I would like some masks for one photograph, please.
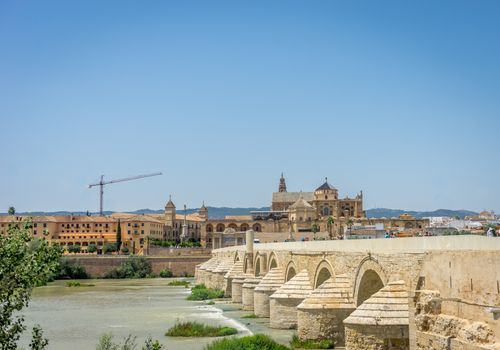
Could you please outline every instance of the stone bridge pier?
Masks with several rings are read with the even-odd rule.
[[[480,236],[453,236],[360,240],[295,242],[283,243],[253,244],[252,232],[247,232],[246,246],[237,246],[214,250],[211,259],[196,268],[196,282],[223,289],[227,296],[232,296],[232,302],[241,304],[246,310],[253,310],[258,317],[269,317],[271,328],[296,328],[300,339],[331,339],[351,350],[411,349],[426,350],[500,350],[500,239]]]

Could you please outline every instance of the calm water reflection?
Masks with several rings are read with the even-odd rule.
[[[111,332],[120,340],[129,334],[137,336],[138,343],[142,343],[149,334],[166,346],[168,350],[186,349],[201,349],[214,339],[205,338],[193,339],[169,338],[164,336],[165,331],[174,324],[176,320],[199,320],[206,323],[227,325],[238,328],[241,335],[250,334],[249,329],[238,322],[223,315],[221,308],[207,305],[200,302],[189,302],[185,300],[190,291],[183,287],[167,287],[169,279],[148,279],[144,280],[86,280],[81,282],[95,284],[95,287],[66,287],[62,280],[35,290],[30,305],[24,312],[29,329],[36,323],[41,325],[45,335],[49,340],[49,350],[85,350],[94,349],[100,335]],[[25,338],[23,344],[26,349],[30,339]]]

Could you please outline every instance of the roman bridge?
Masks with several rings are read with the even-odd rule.
[[[246,310],[252,311],[259,317],[268,317],[271,328],[296,328],[300,339],[329,339],[351,350],[366,349],[473,350],[500,349],[500,239],[481,236],[450,236],[338,241],[320,241],[253,244],[253,231],[247,231],[245,245],[213,250],[211,259],[196,268],[196,281],[209,287],[223,289],[226,296]]]

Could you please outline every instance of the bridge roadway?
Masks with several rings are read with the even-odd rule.
[[[215,249],[209,262],[196,266],[196,282],[223,289],[234,303],[242,303],[243,308],[254,311],[258,316],[270,318],[270,326],[277,328],[297,328],[300,339],[331,339],[351,350],[409,349],[430,350],[460,349],[471,350],[500,349],[500,239],[481,236],[449,236],[333,241],[319,241],[253,244],[253,231],[247,231],[246,245]]]

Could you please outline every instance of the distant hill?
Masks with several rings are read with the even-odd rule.
[[[476,215],[479,213],[467,210],[458,210],[440,209],[432,211],[407,211],[399,209],[376,208],[366,210],[366,216],[370,218],[378,218],[387,217],[385,218],[397,217],[403,213],[407,213],[417,218],[436,216],[446,216],[453,217],[457,216],[461,218],[468,216]],[[230,216],[249,215],[251,211],[265,211],[271,209],[268,207],[263,207],[257,208],[253,207],[245,208],[215,207],[208,207],[207,206],[210,218],[218,219]],[[43,215],[60,216],[71,215],[71,214],[79,216],[88,214],[85,212],[80,212],[57,211],[53,212],[21,212],[16,214],[21,215]],[[138,214],[163,213],[162,209],[158,210],[146,209],[135,210],[129,213]],[[198,212],[198,208],[191,208],[186,210],[187,214]],[[184,212],[182,208],[177,208],[177,213],[181,214]],[[113,213],[112,211],[105,211],[104,214],[109,215]],[[0,213],[0,215],[6,215],[6,213]],[[93,215],[97,215],[97,213],[90,213]]]
[[[453,217],[457,216],[462,219],[466,216],[478,215],[478,213],[472,211],[466,210],[459,210],[439,209],[432,211],[406,211],[398,209],[376,208],[366,210],[366,216],[370,218],[378,218],[387,217],[385,218],[397,217],[402,214],[407,213],[415,217],[415,218],[432,217],[444,216]]]

